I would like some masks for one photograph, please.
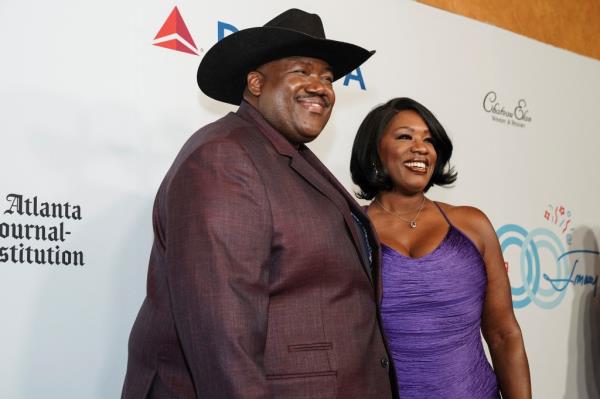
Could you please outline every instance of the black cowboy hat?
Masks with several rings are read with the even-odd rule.
[[[376,52],[369,51],[361,47],[348,43],[326,39],[322,22],[318,15],[310,14],[298,9],[290,9],[277,16],[262,27],[244,29],[227,36],[210,48],[201,61],[197,74],[197,81],[200,88],[205,94],[214,99],[236,105],[240,104],[246,83],[246,76],[248,72],[270,61],[292,56],[304,56],[317,58],[325,61],[331,66],[335,81],[354,70]]]

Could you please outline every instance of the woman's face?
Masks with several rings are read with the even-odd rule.
[[[410,110],[404,110],[397,113],[385,128],[378,146],[378,153],[381,164],[392,180],[395,191],[410,194],[424,191],[432,176],[436,164],[437,156],[432,141],[432,137],[426,124],[417,112]]]

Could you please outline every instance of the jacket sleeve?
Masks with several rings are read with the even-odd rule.
[[[181,165],[167,189],[166,206],[166,253],[168,268],[168,283],[175,326],[199,398],[269,398],[263,364],[264,346],[267,332],[268,286],[272,228],[270,210],[264,186],[250,157],[239,144],[224,140],[203,145]]]

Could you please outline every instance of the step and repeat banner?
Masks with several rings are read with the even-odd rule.
[[[85,2],[70,0],[31,3],[12,0],[0,1],[0,35],[3,39],[0,81],[0,319],[0,398],[118,398],[126,366],[128,333],[145,294],[146,269],[152,240],[151,207],[158,185],[181,145],[193,131],[236,108],[207,99],[195,85],[195,72],[202,57],[215,42],[239,29],[261,25],[287,8],[300,6],[290,1],[121,1]],[[522,327],[529,357],[535,398],[600,398],[600,243],[600,170],[597,152],[600,146],[600,63],[487,25],[412,2],[385,0],[372,4],[351,0],[341,3],[308,1],[299,7],[322,16],[327,36],[378,50],[373,58],[334,85],[338,97],[331,121],[312,147],[349,190],[353,190],[348,168],[352,142],[359,123],[371,108],[396,96],[409,96],[423,103],[436,114],[455,142],[453,163],[460,175],[453,189],[431,189],[431,198],[456,204],[470,204],[485,210],[496,228],[511,281],[514,309]]]

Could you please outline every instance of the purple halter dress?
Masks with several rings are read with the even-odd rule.
[[[448,232],[443,240],[431,253],[416,259],[401,254],[382,243],[382,266],[383,294],[381,313],[385,332],[396,370],[401,399],[466,398],[478,399],[499,398],[499,393],[495,374],[485,355],[480,334],[481,317],[487,281],[484,261],[475,245],[459,230],[453,226],[440,207],[436,204],[449,225]]]

